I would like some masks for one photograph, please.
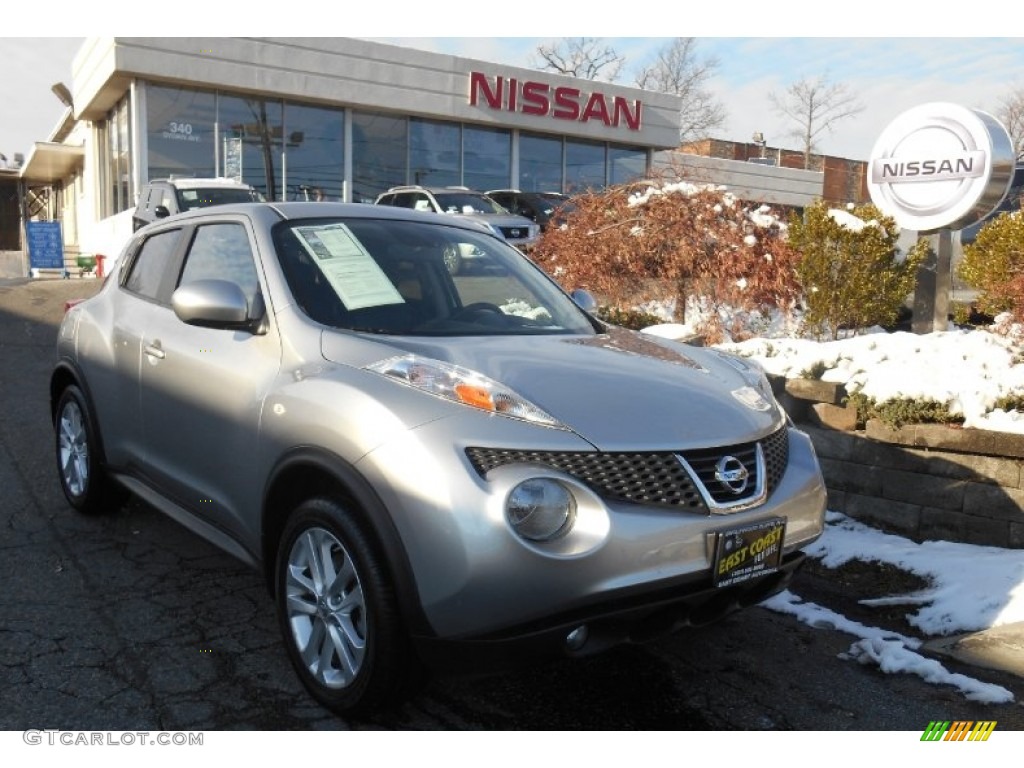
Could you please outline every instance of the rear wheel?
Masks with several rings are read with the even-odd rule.
[[[335,712],[345,715],[364,713],[392,703],[405,688],[414,673],[414,664],[402,629],[394,589],[372,539],[342,506],[330,499],[307,500],[294,511],[283,533],[276,564],[276,596],[280,623],[288,654],[303,684],[318,701]]]
[[[70,385],[62,392],[56,408],[55,423],[55,443],[57,467],[62,489],[69,504],[78,511],[91,514],[114,508],[122,503],[127,494],[109,480],[103,470],[97,430],[86,400],[80,389],[74,385]]]

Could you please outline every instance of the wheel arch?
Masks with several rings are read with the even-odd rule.
[[[386,567],[393,582],[401,613],[410,634],[434,634],[418,600],[418,591],[412,568],[398,532],[386,507],[372,487],[352,465],[332,453],[313,447],[295,448],[280,459],[270,474],[264,491],[261,521],[263,574],[269,591],[273,594],[275,587],[274,571],[279,543],[290,513],[302,501],[320,496],[332,498],[342,503],[354,514],[378,549],[376,553]]]
[[[78,387],[89,402],[88,406],[92,406],[90,394],[83,384],[82,379],[77,370],[69,363],[65,361],[60,361],[51,374],[49,385],[49,404],[51,423],[55,423],[57,405],[61,394],[70,384]]]
[[[88,410],[96,426],[95,442],[98,453],[100,467],[106,468],[106,455],[103,436],[98,426],[94,399],[86,381],[80,370],[72,362],[62,359],[55,367],[51,375],[49,385],[49,397],[50,421],[52,426],[56,426],[57,408],[62,392],[69,386],[74,385],[79,389],[85,401],[85,406]]]

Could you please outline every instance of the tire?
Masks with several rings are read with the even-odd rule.
[[[460,273],[462,266],[462,257],[458,246],[454,244],[449,244],[444,247],[442,256],[445,265],[449,273],[454,276]]]
[[[280,627],[290,660],[307,690],[324,706],[340,715],[364,714],[393,704],[416,677],[416,665],[403,630],[393,586],[372,539],[343,507],[331,499],[321,498],[305,501],[295,509],[285,527],[278,550],[275,575],[275,591]]]
[[[98,431],[85,397],[77,386],[69,385],[62,392],[56,408],[54,424],[56,461],[62,490],[69,504],[78,511],[87,514],[94,514],[114,509],[122,504],[128,493],[112,483],[104,471]]]

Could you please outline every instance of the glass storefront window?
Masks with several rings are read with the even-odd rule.
[[[283,199],[281,158],[284,145],[283,108],[282,102],[225,95],[220,95],[218,101],[217,120],[220,143],[221,175],[250,184],[270,201]]]
[[[566,157],[566,192],[571,193],[580,192],[591,189],[600,189],[606,187],[606,149],[604,144],[594,142],[566,141],[565,147]]]
[[[353,202],[373,203],[378,195],[393,186],[407,183],[408,119],[375,114],[357,112],[352,115],[352,153]]]
[[[340,201],[343,197],[344,163],[343,141],[344,133],[344,110],[289,104],[285,104],[285,126],[287,134],[284,198],[288,200],[321,200]]]
[[[463,184],[473,189],[484,191],[491,189],[507,188],[511,182],[511,131],[502,129],[493,129],[465,126],[463,133]]]
[[[102,122],[100,129],[101,139],[100,149],[101,157],[100,166],[104,193],[100,202],[100,209],[106,217],[134,207],[135,203],[131,161],[131,144],[129,127],[130,99],[127,95],[109,112],[106,120]]]
[[[641,148],[610,146],[608,151],[609,165],[609,184],[621,184],[644,178],[648,175],[647,168],[647,151]]]
[[[562,139],[557,137],[543,136],[522,133],[520,137],[519,152],[519,188],[525,191],[563,191],[563,172]]]
[[[424,186],[446,186],[459,185],[461,181],[460,161],[461,133],[459,124],[430,121],[413,118],[409,122],[409,170],[408,177],[411,183]]]
[[[345,108],[315,106],[146,83],[147,178],[175,176],[234,178],[251,184],[269,200],[343,200],[345,165]],[[390,187],[409,183],[430,186],[464,185],[477,190],[505,188],[513,184],[526,191],[576,191],[602,188],[608,183],[623,183],[647,176],[647,149],[524,132],[519,135],[519,179],[512,179],[512,130],[366,112],[352,112],[352,201],[370,203]],[[135,205],[131,186],[128,105],[127,97],[103,124],[108,215]]]
[[[155,179],[182,176],[205,178],[217,176],[215,139],[216,103],[214,93],[146,84],[146,115],[148,179]]]

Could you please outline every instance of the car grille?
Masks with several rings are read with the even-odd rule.
[[[474,468],[482,477],[496,467],[514,464],[540,464],[571,475],[606,499],[652,506],[666,507],[707,515],[713,507],[723,507],[723,511],[748,507],[756,500],[759,487],[770,494],[780,482],[788,460],[788,433],[784,427],[760,441],[760,452],[764,458],[763,463],[757,461],[758,443],[695,451],[650,453],[553,452],[470,447],[465,451]],[[736,496],[715,479],[715,470],[719,461],[728,456],[737,458],[747,471],[749,492]],[[693,468],[693,476],[683,465]]]
[[[507,239],[513,240],[526,239],[529,235],[529,229],[526,225],[519,227],[499,227],[503,235]]]

